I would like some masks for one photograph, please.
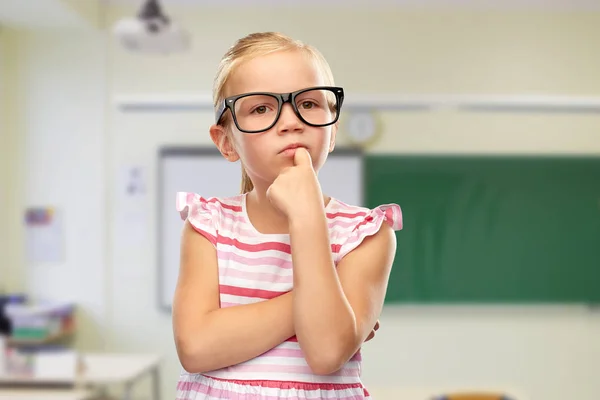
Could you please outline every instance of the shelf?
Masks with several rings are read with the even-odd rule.
[[[393,93],[381,94],[372,94],[346,93],[343,109],[358,110],[418,111],[432,111],[453,109],[464,112],[543,112],[600,113],[600,97],[525,94],[509,95],[471,95],[417,94],[413,95]],[[152,93],[138,94],[120,94],[113,97],[113,102],[117,109],[127,112],[146,112],[215,111],[210,93],[174,93],[168,94]]]
[[[16,347],[29,347],[45,345],[57,343],[69,338],[73,335],[75,329],[71,328],[58,333],[39,339],[23,339],[7,338],[7,346]]]

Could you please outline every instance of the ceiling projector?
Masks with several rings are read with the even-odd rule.
[[[113,28],[113,32],[121,44],[128,50],[133,52],[148,53],[157,53],[166,54],[186,51],[190,46],[190,37],[189,33],[171,21],[168,17],[164,15],[159,5],[157,0],[147,0],[136,17],[123,19],[117,22]]]

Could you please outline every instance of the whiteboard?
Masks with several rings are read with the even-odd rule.
[[[158,300],[160,308],[170,312],[179,269],[180,241],[183,223],[175,207],[176,192],[193,192],[205,197],[223,197],[234,196],[240,193],[241,167],[239,163],[232,163],[224,159],[217,149],[200,147],[164,147],[159,149],[158,172],[158,233],[157,238],[158,260]],[[319,172],[319,180],[324,193],[351,205],[363,205],[363,157],[361,151],[349,149],[336,149]]]

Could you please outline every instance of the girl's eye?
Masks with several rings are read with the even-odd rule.
[[[313,108],[314,104],[314,102],[310,101],[304,101],[301,103],[301,107],[305,109],[309,109]]]

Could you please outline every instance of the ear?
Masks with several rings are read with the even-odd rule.
[[[209,130],[211,138],[214,143],[226,160],[233,162],[239,160],[239,156],[236,150],[230,134],[228,134],[226,128],[220,125],[212,125]]]
[[[331,133],[329,148],[329,153],[333,152],[335,145],[336,136],[338,129],[339,125],[339,121],[332,126]]]

